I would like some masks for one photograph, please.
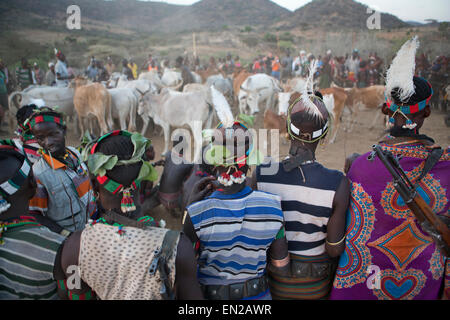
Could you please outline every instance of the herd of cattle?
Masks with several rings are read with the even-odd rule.
[[[138,80],[127,80],[125,76],[114,72],[109,81],[102,83],[92,83],[81,77],[77,77],[66,87],[31,86],[22,91],[13,92],[9,97],[11,130],[15,125],[15,114],[20,106],[33,103],[57,108],[73,121],[67,123],[79,124],[74,128],[82,137],[87,124],[93,133],[95,119],[97,119],[101,135],[115,128],[114,119],[118,121],[121,130],[135,131],[137,115],[141,117],[143,124],[140,132],[145,135],[151,118],[155,124],[162,127],[164,134],[164,153],[169,149],[170,129],[188,126],[194,132],[195,123],[201,121],[204,128],[210,128],[216,112],[217,108],[229,108],[241,113],[254,115],[260,111],[259,107],[265,102],[264,125],[265,129],[279,129],[283,135],[286,131],[285,122],[291,94],[296,91],[301,92],[306,80],[302,78],[292,78],[285,83],[265,74],[252,74],[245,70],[241,70],[230,76],[219,74],[193,74],[196,83],[184,84],[180,72],[166,68],[161,77],[155,72],[145,72],[140,75]],[[365,109],[378,109],[384,100],[384,86],[374,86],[362,89],[354,88],[341,88],[335,86],[320,90],[334,122],[330,143],[335,142],[344,110],[350,111],[353,120],[348,124],[348,129],[351,130],[358,112]],[[372,128],[378,120],[380,112],[376,113]],[[196,148],[201,145],[200,141],[195,140]],[[196,134],[192,135],[196,140]]]

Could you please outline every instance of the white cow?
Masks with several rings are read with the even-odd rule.
[[[152,93],[156,93],[159,91],[157,87],[151,81],[143,79],[137,80],[127,80],[126,76],[125,75],[121,75],[117,80],[116,86],[113,87],[118,88],[129,88],[138,90],[138,91],[143,93],[148,91]]]
[[[165,86],[161,80],[161,79],[157,71],[155,70],[154,70],[147,72],[143,72],[139,75],[138,80],[147,80],[154,84],[158,89],[159,90],[165,87]]]
[[[212,87],[208,90],[191,92],[179,92],[168,89],[164,89],[157,95],[149,93],[145,94],[140,100],[138,110],[138,114],[143,118],[144,124],[142,134],[146,133],[149,118],[152,118],[154,122],[162,127],[164,132],[164,140],[165,142],[163,154],[168,151],[169,147],[170,131],[171,128],[180,128],[186,125],[190,127],[194,137],[194,149],[195,161],[202,155],[200,153],[202,141],[202,136],[198,134],[198,130],[211,127],[214,111],[209,100],[213,105],[227,103],[225,97]],[[224,99],[217,99],[218,96]],[[201,127],[196,127],[200,123]],[[229,104],[225,107],[229,108]],[[211,93],[215,90],[214,94]]]
[[[138,104],[140,96],[136,90],[129,88],[115,88],[107,90],[111,93],[111,105],[112,117],[119,120],[121,130],[136,131],[136,116]],[[129,119],[128,129],[127,130],[126,121],[128,117]]]
[[[58,107],[57,110],[64,113],[68,117],[72,117],[76,116],[73,103],[74,91],[72,88],[66,87],[38,86],[30,86],[24,90],[12,92],[9,97],[9,116],[11,129],[14,129],[15,125],[15,116],[19,108],[25,105],[30,104],[36,99],[40,99],[44,101],[46,106],[53,108]]]
[[[240,91],[238,96],[239,102],[239,108],[241,113],[246,113],[247,107],[248,106],[250,110],[250,114],[252,115],[259,112],[259,104],[264,101],[266,101],[266,106],[265,110],[269,109],[273,109],[275,101],[275,97],[277,93],[282,91],[278,80],[272,77],[265,74],[257,74],[249,77],[245,80],[241,86]]]
[[[234,98],[233,93],[233,84],[232,80],[227,77],[226,79],[222,74],[217,74],[219,75],[214,75],[207,78],[207,79],[205,83],[209,88],[212,84],[215,88],[215,89],[222,93],[227,99],[229,103],[232,103]]]
[[[172,87],[177,86],[181,83],[183,82],[182,76],[181,72],[178,72],[168,68],[165,68],[163,74],[161,78],[161,81],[165,87]]]

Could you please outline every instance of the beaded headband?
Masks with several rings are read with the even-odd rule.
[[[407,114],[413,114],[422,111],[429,103],[434,93],[430,83],[427,80],[427,83],[431,90],[431,92],[430,96],[426,99],[417,103],[417,104],[406,106],[399,106],[397,105],[392,101],[386,98],[386,102],[387,106],[391,111],[396,112],[399,108],[402,113]]]
[[[301,130],[294,125],[291,120],[292,109],[298,102],[303,100],[302,97],[298,97],[290,106],[288,110],[287,125],[287,129],[288,133],[291,138],[302,142],[309,143],[314,143],[322,139],[328,132],[330,128],[329,124],[331,123],[329,119],[322,128],[311,133],[304,133],[311,136],[309,140],[302,139],[297,136],[303,135],[302,134]],[[318,99],[323,102],[323,100],[319,97],[314,95],[313,97]]]
[[[113,194],[122,193],[121,207],[121,211],[125,213],[135,211],[136,207],[132,195],[132,191],[138,189],[141,181],[145,180],[156,181],[158,176],[156,170],[147,162],[142,159],[143,154],[151,142],[147,139],[136,133],[133,134],[124,130],[116,130],[101,137],[92,144],[88,145],[83,153],[88,162],[88,166],[91,174],[95,175],[97,180],[103,188]],[[125,136],[130,138],[134,146],[134,151],[130,160],[118,160],[117,155],[105,155],[96,151],[100,142],[109,137],[119,135]],[[111,170],[118,165],[127,165],[132,164],[142,162],[142,166],[138,176],[128,187],[111,179],[106,175],[106,171]]]
[[[28,130],[32,130],[32,129],[36,124],[46,122],[52,122],[58,124],[62,126],[65,126],[65,121],[64,121],[62,116],[52,115],[45,114],[39,115],[40,112],[44,112],[48,111],[55,112],[55,111],[47,109],[42,109],[38,111],[37,111],[26,120],[23,124],[23,126],[19,125],[21,128],[26,127],[24,128],[28,128]]]
[[[13,141],[8,139],[9,140],[0,140],[0,150],[8,150],[15,151],[23,155],[24,159],[20,169],[16,172],[12,178],[0,184],[0,213],[4,212],[9,209],[10,205],[3,197],[11,196],[15,193],[21,188],[28,177],[31,171],[31,165],[22,148],[14,143]]]
[[[425,109],[425,108],[429,103],[431,99],[434,92],[429,82],[422,78],[427,83],[431,90],[431,94],[428,98],[413,105],[403,106],[398,106],[392,101],[385,97],[387,107],[394,113],[389,119],[389,126],[392,127],[395,125],[395,121],[394,117],[396,113],[400,113],[406,120],[406,124],[402,126],[405,129],[409,129],[411,130],[417,127],[417,124],[407,117],[407,115],[416,113],[421,111]]]

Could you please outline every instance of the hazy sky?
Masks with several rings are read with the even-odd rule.
[[[405,21],[413,20],[414,21],[424,22],[424,20],[429,18],[441,21],[450,21],[450,0],[358,0],[358,2],[365,4],[379,11],[393,14]],[[270,0],[292,11],[299,8],[312,0]],[[198,0],[162,0],[158,2],[188,5],[200,1]]]

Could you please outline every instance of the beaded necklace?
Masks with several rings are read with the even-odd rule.
[[[123,224],[115,223],[111,224],[107,222],[105,218],[100,218],[91,222],[90,221],[90,226],[94,226],[95,224],[99,223],[110,226],[117,227],[118,227],[118,229],[117,233],[119,237],[122,237],[126,232],[127,231],[123,230],[124,226]],[[138,219],[137,218],[137,222],[142,224],[142,227],[151,226],[160,227],[160,225],[158,222],[154,221],[154,218],[149,216],[144,216]]]

